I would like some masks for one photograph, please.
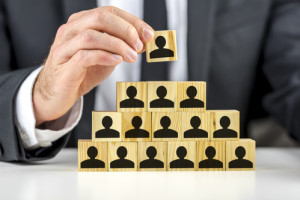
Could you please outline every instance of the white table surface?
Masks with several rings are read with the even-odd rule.
[[[261,199],[266,200],[285,199],[300,199],[300,148],[258,148],[256,151],[256,171],[252,172],[138,172],[77,172],[77,149],[66,149],[61,152],[53,159],[33,164],[0,163],[0,200],[12,200],[16,199],[29,200],[36,200],[49,199],[53,200],[62,199],[95,199],[99,200],[116,199],[144,200],[169,199],[175,200],[206,199],[228,199],[232,200],[241,199]]]

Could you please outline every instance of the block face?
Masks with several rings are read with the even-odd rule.
[[[112,142],[108,143],[108,165],[109,171],[136,171],[137,169],[137,143],[135,142]]]
[[[225,170],[226,160],[226,148],[225,141],[214,141],[210,142],[208,141],[202,142],[204,141],[200,141],[198,142],[197,143],[197,160],[198,170],[203,171],[220,171]]]
[[[105,142],[94,142],[90,140],[78,140],[78,171],[83,171],[89,172],[89,171],[93,172],[98,171],[106,171],[108,170],[107,161],[107,143]]]
[[[151,42],[146,43],[146,54],[147,62],[156,62],[169,61],[173,61],[177,60],[177,56],[176,37],[176,32],[173,30],[165,30],[163,31],[155,31],[154,34],[154,40],[150,41]]]
[[[149,112],[126,112],[122,113],[122,141],[151,141],[152,136],[151,127],[151,113]]]
[[[182,112],[182,126],[181,139],[184,141],[206,141],[210,140],[210,132],[211,134],[210,127],[210,112]]]
[[[148,112],[173,112],[176,110],[177,92],[177,84],[176,82],[166,81],[154,81],[152,82],[148,82]]]
[[[138,145],[138,170],[141,171],[166,171],[167,165],[167,142],[139,142]]]
[[[176,141],[180,140],[180,138],[182,127],[181,113],[179,112],[169,112],[163,113],[157,112],[153,112],[152,115],[152,141]]]
[[[122,114],[117,112],[99,112],[93,111],[92,114],[92,140],[95,141],[101,142],[108,141],[121,141],[122,123]]]
[[[117,82],[117,111],[122,112],[140,112],[147,111],[147,82]]]
[[[206,82],[178,82],[177,85],[177,111],[192,112],[201,112],[206,110]]]
[[[237,140],[239,139],[240,125],[240,120],[239,111],[235,110],[215,110],[213,111],[208,111],[210,112],[211,120],[211,140]]]
[[[238,141],[227,141],[226,144],[226,170],[229,171],[248,171],[255,170],[255,141],[251,139],[241,139]]]
[[[197,169],[196,146],[196,142],[168,142],[168,164],[167,169],[170,171],[190,171],[195,170]]]

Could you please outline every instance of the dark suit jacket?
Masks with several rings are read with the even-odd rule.
[[[188,71],[189,79],[207,81],[207,109],[237,109],[241,111],[241,136],[245,136],[245,125],[251,114],[256,113],[261,109],[261,97],[265,95],[264,107],[267,111],[280,119],[294,137],[300,139],[300,19],[300,2],[293,0],[225,0],[188,0]],[[71,135],[69,134],[60,139],[48,148],[42,148],[32,151],[24,151],[14,120],[14,103],[16,94],[22,82],[46,57],[57,30],[60,25],[66,22],[71,13],[96,7],[96,0],[0,0],[0,140],[1,153],[0,160],[9,161],[15,160],[26,161],[38,160],[51,158],[69,142],[69,146],[75,146],[78,138],[90,138],[91,130],[91,111],[94,105],[94,90],[85,96],[85,101],[83,117]],[[261,82],[265,76],[269,80],[272,91],[268,91],[268,82]]]

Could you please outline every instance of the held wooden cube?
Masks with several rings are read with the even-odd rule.
[[[178,82],[177,85],[177,111],[194,112],[198,112],[205,111],[206,109],[206,82]]]
[[[157,112],[153,112],[152,115],[152,141],[179,141],[181,137],[180,138],[182,127],[181,113],[179,112],[169,112],[163,113]]]
[[[151,42],[146,43],[146,54],[147,62],[156,62],[169,61],[173,61],[177,60],[177,56],[176,37],[176,32],[173,30],[166,30],[164,31],[155,31],[154,34],[154,40],[150,41]]]
[[[126,112],[122,113],[122,141],[151,141],[152,137],[151,126],[151,113],[149,112]]]
[[[255,141],[251,139],[241,139],[238,141],[227,141],[226,144],[226,170],[229,171],[248,171],[255,170]]]
[[[87,172],[92,171],[90,172],[99,171],[106,171],[108,170],[107,161],[107,143],[105,142],[94,142],[90,140],[78,140],[78,171],[85,171]]]
[[[147,111],[147,82],[117,82],[117,111],[120,112],[140,112]]]
[[[214,141],[208,142],[210,141],[206,141],[204,142],[201,141],[197,142],[197,160],[198,170],[203,171],[220,171],[225,170],[225,164],[226,166],[225,159],[226,154],[225,149],[225,141]]]
[[[138,145],[138,170],[141,171],[166,171],[167,165],[167,142],[139,142]]]
[[[118,112],[103,112],[93,111],[92,114],[92,140],[95,141],[101,142],[108,141],[121,141],[122,123],[122,114]]]
[[[182,112],[182,130],[181,135],[182,133],[181,139],[184,141],[206,141],[210,140],[210,113],[208,112]]]
[[[176,111],[177,91],[177,84],[176,82],[166,81],[155,81],[151,82],[148,82],[148,111],[151,112],[172,112]]]
[[[109,171],[137,171],[137,143],[135,142],[111,142],[109,143],[108,144],[108,163]]]
[[[168,171],[192,171],[197,169],[196,147],[196,142],[168,142],[168,165],[167,167]]]
[[[240,122],[239,111],[235,110],[212,110],[208,112],[210,112],[211,122],[211,140],[237,140],[239,139],[240,131]]]

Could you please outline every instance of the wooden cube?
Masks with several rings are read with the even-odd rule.
[[[177,85],[177,111],[194,112],[201,112],[206,110],[206,82],[178,82]]]
[[[154,34],[154,39],[151,41],[146,43],[146,54],[147,62],[156,62],[169,61],[173,61],[177,60],[177,56],[176,37],[176,32],[173,30],[166,30],[162,31],[155,31]]]
[[[170,171],[192,171],[197,169],[196,147],[196,142],[168,142],[168,164],[167,169]]]
[[[255,170],[255,141],[251,139],[241,139],[238,141],[226,141],[226,170],[229,171],[248,171]]]
[[[166,171],[167,165],[167,142],[139,142],[138,145],[138,170],[141,171]]]
[[[87,172],[92,171],[90,172],[99,171],[106,171],[108,170],[107,161],[107,143],[105,142],[94,142],[90,140],[78,140],[78,171],[85,171]]]
[[[177,84],[176,82],[166,81],[155,81],[151,82],[148,82],[148,111],[151,112],[172,112],[176,111],[177,91]]]
[[[126,112],[122,113],[122,141],[151,141],[152,137],[151,126],[151,113],[149,112]]]
[[[208,112],[210,112],[211,120],[211,140],[238,140],[239,138],[240,126],[240,122],[239,111],[235,110],[212,110]]]
[[[182,112],[182,126],[181,139],[184,141],[206,141],[210,140],[210,113],[208,112]]]
[[[122,112],[140,112],[147,111],[147,82],[117,82],[117,111]]]
[[[163,113],[157,112],[153,112],[152,115],[152,141],[176,141],[180,140],[180,138],[182,127],[181,113],[179,112],[169,112]]]
[[[118,112],[101,112],[93,111],[92,114],[92,140],[95,141],[101,142],[108,141],[121,141],[122,123],[122,114]]]
[[[112,143],[108,143],[108,163],[109,171],[136,171],[137,169],[137,143],[135,142],[110,142]]]
[[[226,161],[225,158],[226,154],[225,149],[225,141],[208,141],[202,142],[204,141],[200,141],[198,142],[197,143],[197,160],[198,170],[203,171],[220,171],[225,170]]]

